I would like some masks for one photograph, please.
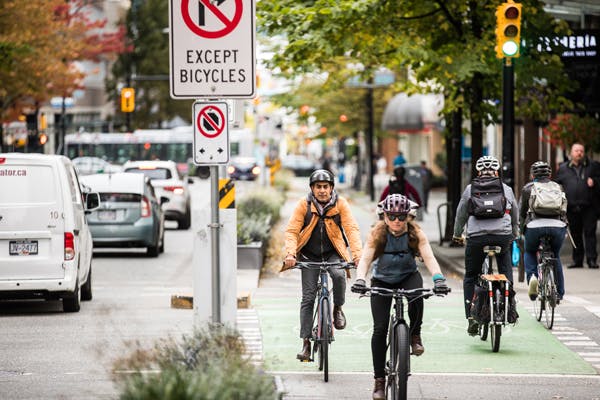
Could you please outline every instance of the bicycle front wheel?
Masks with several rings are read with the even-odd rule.
[[[395,354],[390,354],[390,356],[393,360],[392,366],[388,380],[388,395],[387,397],[393,400],[407,400],[407,392],[408,378],[410,374],[410,346],[409,329],[406,324],[400,324],[395,327],[395,345],[393,348]]]
[[[324,382],[328,382],[328,357],[331,323],[331,316],[329,304],[327,299],[323,299],[321,306],[320,321],[321,325],[319,342],[318,353],[319,370],[323,371]]]
[[[546,300],[545,308],[544,313],[545,321],[545,325],[548,329],[552,329],[554,320],[554,312],[557,300],[557,290],[555,284],[553,271],[549,270],[546,277],[544,281],[544,289]]]

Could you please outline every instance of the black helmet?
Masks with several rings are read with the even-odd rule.
[[[549,177],[551,174],[551,169],[548,163],[544,161],[537,161],[532,164],[530,169],[530,173],[534,178],[538,178]]]
[[[406,171],[405,167],[401,166],[396,166],[393,171],[393,175],[397,178],[399,179],[403,179],[405,176]]]
[[[334,178],[333,174],[329,171],[324,169],[318,169],[313,172],[310,176],[309,181],[309,185],[312,187],[314,183],[319,182],[329,182],[332,186],[333,188],[334,184]]]

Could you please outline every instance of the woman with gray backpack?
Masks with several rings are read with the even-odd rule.
[[[565,193],[561,185],[551,180],[551,169],[547,162],[541,161],[536,161],[531,166],[530,170],[531,180],[522,188],[519,209],[519,213],[521,230],[524,234],[524,265],[529,289],[528,293],[531,300],[536,300],[538,288],[537,263],[537,253],[542,237],[547,236],[551,238],[550,243],[552,251],[556,256],[555,277],[558,293],[558,301],[562,300],[565,290],[562,264],[560,260],[560,250],[563,244],[567,229],[567,220],[566,216],[567,202]]]

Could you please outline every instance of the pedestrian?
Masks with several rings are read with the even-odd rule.
[[[322,164],[321,167],[323,169],[333,173],[331,155],[326,151],[321,159]]]
[[[567,212],[567,218],[574,245],[572,252],[572,263],[566,268],[582,268],[585,255],[589,268],[597,269],[596,229],[598,214],[598,196],[600,196],[600,164],[589,159],[585,154],[585,147],[579,143],[575,143],[571,146],[570,155],[571,159],[561,164],[556,175],[555,181],[561,185],[564,189],[568,203]]]
[[[418,170],[420,174],[421,178],[422,186],[422,193],[423,209],[427,214],[428,210],[428,205],[429,193],[431,189],[433,174],[430,168],[428,168],[426,161],[422,160],[420,166]]]
[[[468,333],[472,336],[477,335],[479,327],[477,322],[470,316],[470,304],[473,298],[476,280],[482,272],[482,267],[485,257],[483,246],[500,246],[502,251],[496,256],[499,273],[505,275],[512,285],[513,279],[511,257],[511,245],[513,240],[519,236],[518,215],[518,206],[512,189],[501,181],[499,175],[500,165],[499,160],[492,156],[482,156],[476,162],[477,177],[465,188],[457,207],[454,228],[453,243],[463,244],[463,229],[466,229],[465,270],[463,282],[464,304],[465,315],[468,321]]]
[[[379,204],[384,213],[384,219],[373,226],[366,241],[357,270],[355,282],[352,287],[353,291],[360,292],[365,289],[367,276],[372,266],[371,287],[412,289],[423,287],[423,278],[417,267],[415,257],[421,257],[432,276],[435,290],[445,294],[448,289],[446,282],[426,236],[410,213],[411,209],[410,199],[400,194],[392,194]],[[386,343],[392,298],[373,294],[370,299],[373,322],[373,331],[371,341],[372,360],[375,380],[373,394],[373,399],[385,399],[385,375]],[[425,352],[421,336],[421,327],[423,320],[424,303],[422,298],[417,298],[408,303],[408,312],[410,323],[410,338],[411,353],[417,357]]]
[[[411,200],[415,202],[420,206],[422,205],[422,201],[415,187],[411,184],[405,179],[406,169],[402,166],[398,166],[394,168],[393,174],[390,178],[387,185],[382,192],[380,197],[380,201],[382,201],[390,194],[401,194],[406,196]]]
[[[536,161],[531,165],[530,172],[531,180],[522,188],[519,206],[519,215],[521,231],[524,238],[524,265],[529,289],[528,293],[531,300],[535,300],[537,296],[538,284],[537,253],[542,237],[547,236],[551,238],[550,245],[556,259],[554,274],[558,292],[558,301],[562,300],[565,290],[562,264],[560,258],[560,250],[563,244],[567,228],[566,210],[567,200],[562,187],[557,183],[550,180],[551,174],[551,167],[545,161]]]
[[[329,171],[320,169],[313,172],[309,178],[310,191],[306,197],[299,200],[292,213],[285,231],[285,247],[287,254],[281,271],[293,268],[297,261],[330,262],[353,261],[357,264],[360,259],[362,243],[358,225],[351,211],[347,200],[337,194],[334,188],[334,175]],[[313,312],[319,276],[319,270],[302,269],[302,297],[300,311],[300,337],[303,341],[302,350],[296,357],[302,361],[310,360]],[[342,330],[346,325],[346,319],[342,309],[345,302],[346,276],[350,278],[349,272],[344,273],[343,269],[331,269],[329,273],[333,282],[333,321],[335,329]]]
[[[402,151],[399,151],[393,161],[393,165],[394,167],[403,165],[407,162],[404,156]]]

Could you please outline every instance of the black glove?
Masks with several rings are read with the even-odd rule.
[[[442,277],[434,280],[434,285],[433,292],[437,295],[443,294],[447,294],[449,291],[449,289],[446,283],[446,279]]]
[[[356,279],[355,283],[352,285],[351,290],[352,292],[357,293],[364,293],[366,288],[366,284],[365,280],[361,279]]]

